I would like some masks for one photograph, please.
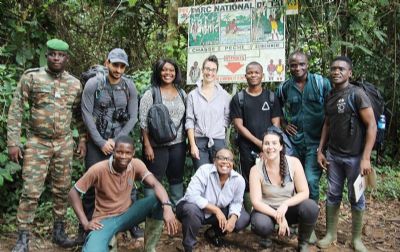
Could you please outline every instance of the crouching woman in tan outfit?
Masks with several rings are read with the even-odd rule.
[[[319,209],[317,205],[314,201],[309,199],[309,190],[303,168],[300,162],[296,157],[285,156],[285,149],[282,136],[283,132],[275,126],[271,126],[267,130],[263,138],[261,160],[252,167],[250,174],[250,195],[253,206],[253,211],[251,215],[251,223],[252,231],[263,238],[267,238],[266,246],[273,245],[268,237],[273,233],[275,224],[278,224],[278,236],[290,235],[289,225],[299,223],[298,247],[298,251],[308,251],[308,241],[317,220]]]

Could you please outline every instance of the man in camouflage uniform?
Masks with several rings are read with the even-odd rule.
[[[80,119],[80,110],[81,84],[77,79],[64,70],[68,59],[68,44],[61,40],[54,39],[47,41],[47,67],[26,70],[18,84],[9,110],[7,130],[7,143],[10,160],[17,162],[24,157],[22,173],[23,187],[17,214],[17,218],[19,229],[19,236],[16,245],[12,251],[28,251],[29,234],[30,226],[33,221],[39,198],[44,189],[44,184],[47,174],[50,173],[52,182],[54,226],[53,231],[53,242],[63,247],[69,247],[74,246],[74,241],[68,239],[64,231],[64,224],[63,219],[67,209],[67,197],[68,191],[71,186],[71,172],[74,142],[72,137],[71,122],[75,118],[81,134],[78,150],[82,158],[86,153],[85,138],[82,121]],[[22,153],[20,137],[22,125],[26,127],[27,139],[24,152]],[[24,108],[28,105],[29,109],[29,121],[23,121]]]

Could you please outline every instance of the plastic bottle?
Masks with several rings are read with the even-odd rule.
[[[381,114],[383,115],[380,115],[377,125],[377,132],[376,141],[376,146],[378,151],[383,147],[384,135],[385,135],[386,121],[385,115]]]
[[[386,124],[386,120],[385,115],[381,114],[383,115],[380,115],[378,122],[378,130],[385,131]]]

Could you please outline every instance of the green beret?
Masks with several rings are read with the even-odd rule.
[[[47,40],[46,46],[47,44],[48,49],[52,50],[61,51],[68,51],[69,49],[69,45],[64,41],[57,39],[52,39],[48,41]]]

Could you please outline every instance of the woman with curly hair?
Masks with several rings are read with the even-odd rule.
[[[250,196],[253,207],[253,211],[251,215],[251,223],[252,231],[263,238],[267,238],[264,242],[264,246],[271,246],[272,244],[268,237],[273,233],[275,224],[279,225],[278,232],[279,236],[290,235],[289,225],[299,223],[298,246],[298,251],[308,251],[308,241],[316,223],[319,211],[318,205],[314,201],[309,199],[309,190],[303,168],[300,162],[296,157],[285,156],[285,148],[283,140],[283,132],[275,126],[270,126],[264,136],[260,161],[253,166],[250,172]]]
[[[166,176],[170,185],[171,199],[176,202],[179,198],[183,196],[183,178],[186,149],[186,145],[184,128],[185,108],[185,103],[186,93],[179,87],[181,80],[181,74],[177,64],[172,59],[160,59],[154,65],[151,80],[152,89],[147,90],[144,94],[140,102],[139,113],[140,125],[142,130],[143,140],[143,155],[145,164],[160,182]],[[148,115],[150,108],[153,104],[153,92],[160,92],[162,98],[162,102],[168,109],[170,117],[177,129],[177,134],[176,138],[169,142],[165,143],[158,143],[154,141],[153,137],[147,129]]]

